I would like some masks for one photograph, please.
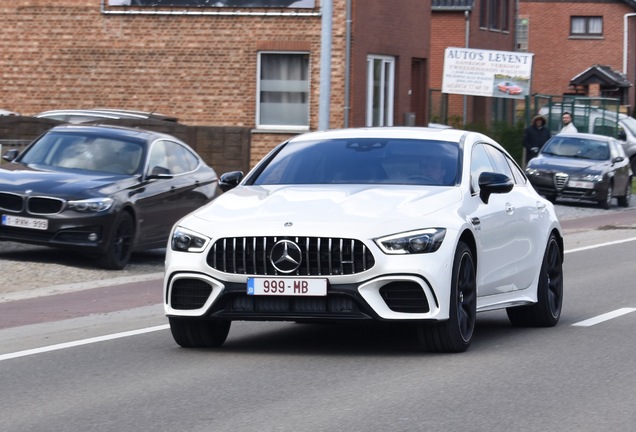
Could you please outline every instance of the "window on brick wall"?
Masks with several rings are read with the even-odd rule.
[[[487,28],[491,30],[502,31],[509,31],[510,27],[510,0],[480,0],[479,20],[481,28]]]
[[[570,36],[591,36],[598,37],[603,35],[603,18],[599,16],[572,16],[570,19]]]
[[[258,128],[281,128],[308,129],[309,125],[309,53],[289,53],[261,52],[258,57],[257,117],[256,122]]]

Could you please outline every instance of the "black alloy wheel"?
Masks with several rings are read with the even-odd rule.
[[[476,322],[476,305],[477,301],[476,278],[476,269],[472,252],[466,243],[460,241],[456,250],[453,264],[450,297],[449,320],[431,326],[423,325],[417,328],[418,340],[421,348],[427,351],[452,353],[465,352],[472,340]]]
[[[132,248],[135,232],[134,221],[132,215],[126,211],[122,211],[116,219],[115,227],[106,252],[101,258],[101,264],[105,269],[119,270],[123,269],[128,263],[132,254]]]
[[[507,314],[512,326],[550,327],[555,326],[559,321],[561,313],[563,301],[563,273],[561,248],[554,234],[551,234],[547,244],[540,272],[537,290],[538,303],[528,306],[524,306],[507,308]]]

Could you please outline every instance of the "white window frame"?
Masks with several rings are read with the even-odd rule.
[[[366,116],[366,126],[393,126],[395,87],[395,69],[396,61],[395,57],[389,56],[369,55],[367,58],[367,93]],[[376,75],[376,62],[380,65],[378,77]]]
[[[301,131],[305,131],[309,130],[310,118],[309,114],[310,104],[310,77],[311,77],[309,52],[301,51],[263,51],[258,52],[257,65],[257,74],[256,81],[257,85],[256,92],[256,100],[255,123],[257,129],[270,130]],[[306,101],[304,104],[305,124],[273,124],[267,123],[263,124],[261,121],[262,115],[261,91],[263,83],[261,76],[262,57],[265,55],[278,55],[276,54],[287,55],[298,55],[307,56],[308,60],[307,67],[307,77],[306,84],[302,81],[286,84],[287,89],[295,87],[300,88],[306,85],[306,89],[302,89],[306,92]],[[271,84],[276,85],[276,83]]]

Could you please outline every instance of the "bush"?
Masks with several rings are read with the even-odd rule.
[[[464,129],[479,132],[488,136],[503,146],[521,167],[522,164],[523,150],[523,145],[522,147],[524,126],[523,122],[518,122],[515,124],[511,124],[507,122],[499,121],[501,122],[495,122],[489,127],[480,123],[474,123],[466,125]]]

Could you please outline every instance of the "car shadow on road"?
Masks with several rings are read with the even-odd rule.
[[[416,356],[441,354],[424,352],[418,347],[416,331],[413,326],[371,322],[355,324],[331,324],[301,323],[285,325],[280,324],[270,329],[264,326],[262,330],[242,336],[233,336],[232,331],[222,348],[201,350],[204,354],[213,351],[220,354],[265,354],[305,355],[400,356],[411,355]],[[517,337],[522,329],[512,327],[504,312],[503,315],[491,315],[485,319],[478,319],[472,343],[467,352],[479,352],[492,349],[493,345],[502,345],[512,343],[511,339]],[[252,327],[260,323],[251,323]]]

